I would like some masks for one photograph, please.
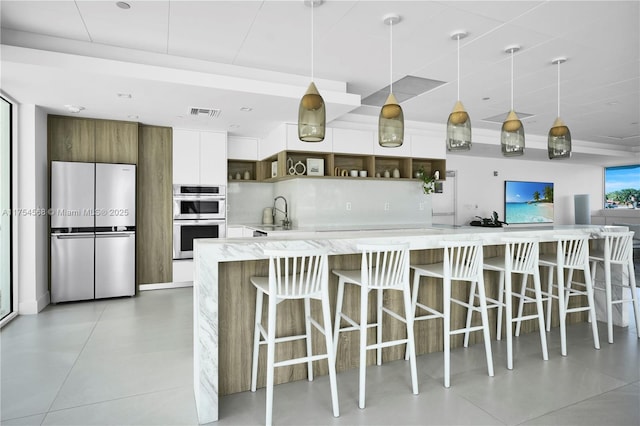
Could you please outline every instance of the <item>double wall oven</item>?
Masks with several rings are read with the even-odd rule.
[[[175,184],[173,188],[173,259],[188,259],[193,258],[193,252],[194,240],[198,238],[224,238],[226,234],[226,199],[225,186],[209,185],[195,185]]]

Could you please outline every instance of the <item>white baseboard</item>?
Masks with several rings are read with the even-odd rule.
[[[32,300],[19,302],[18,307],[18,313],[21,315],[33,315],[38,313],[47,306],[50,302],[50,294],[48,290],[41,297],[36,300]]]
[[[140,292],[141,291],[154,290],[167,289],[180,288],[189,287],[193,287],[193,281],[185,281],[183,282],[176,282],[162,283],[144,284],[140,284],[138,288]]]

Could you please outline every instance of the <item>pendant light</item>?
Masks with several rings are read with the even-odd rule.
[[[383,17],[383,22],[390,26],[390,93],[384,105],[381,110],[379,118],[379,145],[383,147],[397,147],[403,145],[404,131],[404,118],[402,109],[397,100],[393,94],[393,34],[392,27],[400,21],[400,16],[396,14],[390,14]]]
[[[457,41],[457,100],[447,122],[447,132],[446,141],[448,151],[466,151],[470,150],[472,144],[471,137],[471,124],[469,116],[460,100],[460,39],[464,38],[469,34],[464,31],[458,31],[452,34],[451,38]]]
[[[562,159],[571,157],[571,134],[569,129],[565,124],[560,117],[560,64],[564,63],[567,59],[563,57],[553,59],[552,64],[558,64],[558,83],[557,117],[550,130],[548,136],[548,155],[549,159]]]
[[[513,92],[514,80],[513,73],[514,53],[520,50],[520,45],[513,45],[506,48],[505,52],[511,54],[511,108],[502,126],[501,133],[501,148],[503,156],[519,156],[524,154],[525,142],[524,129],[522,123],[519,119],[514,109],[514,97]]]
[[[306,92],[300,101],[298,123],[298,136],[301,141],[308,142],[321,142],[325,139],[326,113],[325,104],[315,85],[314,81],[314,7],[321,4],[323,0],[305,0],[305,5],[310,6],[311,10],[311,82]]]

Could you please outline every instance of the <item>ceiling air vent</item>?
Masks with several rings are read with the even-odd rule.
[[[192,107],[190,110],[190,115],[193,116],[204,116],[208,117],[215,118],[219,117],[221,113],[221,109]]]

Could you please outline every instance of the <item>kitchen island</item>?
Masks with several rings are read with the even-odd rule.
[[[358,269],[360,264],[357,245],[363,243],[410,243],[411,262],[432,263],[442,259],[439,243],[444,240],[482,240],[486,256],[501,254],[501,237],[539,237],[543,245],[541,252],[554,250],[552,243],[554,235],[585,234],[597,239],[602,232],[613,228],[594,225],[569,225],[561,226],[494,228],[470,227],[449,227],[374,229],[327,229],[279,232],[275,235],[261,238],[213,239],[196,240],[194,260],[195,264],[194,297],[194,391],[200,424],[218,420],[218,397],[225,394],[247,390],[250,375],[251,343],[255,293],[249,281],[250,275],[267,275],[268,269],[264,249],[284,248],[291,249],[326,248],[329,253],[329,268]],[[418,354],[440,350],[442,342],[441,324],[431,321],[416,324],[416,350]],[[340,341],[336,369],[340,371],[357,366],[357,338],[347,342]],[[298,365],[280,374],[276,371],[276,383],[304,378],[305,365]],[[425,296],[437,306],[439,285],[425,286]],[[288,318],[291,323],[279,322],[278,327],[301,323],[299,309],[284,307],[292,310]],[[383,360],[400,359],[404,354],[402,348],[389,348]],[[497,274],[488,275],[484,284],[496,294]],[[586,314],[579,313],[567,319],[567,323],[586,320]],[[335,300],[336,277],[330,277],[331,301]],[[452,321],[464,321],[464,312],[452,313]],[[326,364],[316,363],[317,374],[326,374]],[[389,336],[405,332],[399,327],[390,327]],[[289,346],[282,350],[295,353],[305,348]],[[345,293],[345,304],[358,305]],[[402,303],[398,300],[384,300],[386,304]],[[315,347],[324,348],[319,339]],[[536,330],[533,324],[530,329],[522,332]],[[470,344],[476,343],[473,335]],[[451,347],[460,346],[455,341]]]

